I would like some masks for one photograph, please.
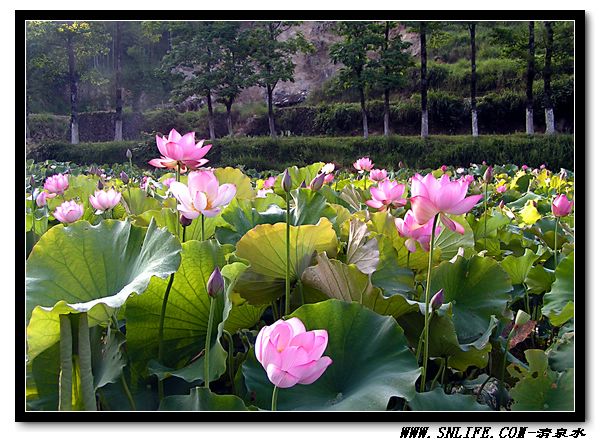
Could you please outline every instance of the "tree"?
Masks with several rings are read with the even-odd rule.
[[[535,46],[534,25],[534,21],[530,21],[529,24],[528,55],[526,89],[526,134],[534,134],[533,111],[533,85],[535,73]]]
[[[226,109],[228,134],[233,137],[233,125],[231,115],[232,105],[243,89],[255,83],[256,79],[249,61],[251,50],[247,31],[242,31],[238,22],[220,22],[217,40],[217,44],[219,48],[221,62],[219,71],[220,73],[216,93],[219,101],[225,105]]]
[[[471,78],[470,82],[471,102],[472,131],[472,135],[476,138],[479,134],[478,129],[478,119],[476,103],[476,46],[475,41],[476,27],[476,23],[474,22],[469,24],[470,37],[471,55]]]
[[[405,75],[408,67],[413,66],[413,61],[411,55],[406,50],[411,46],[410,42],[403,41],[399,32],[395,37],[391,37],[391,33],[398,25],[394,22],[386,21],[377,28],[378,34],[381,41],[378,45],[378,58],[370,61],[367,65],[374,71],[374,82],[376,87],[383,89],[384,99],[384,135],[389,137],[390,131],[390,92],[403,86],[405,82]]]
[[[96,55],[108,53],[109,36],[100,22],[84,22],[28,21],[27,26],[27,59],[28,83],[27,87],[28,101],[36,94],[35,79],[39,78],[43,79],[43,84],[55,88],[67,85],[69,90],[68,99],[70,113],[71,143],[76,145],[79,141],[79,127],[78,116],[79,94],[79,83],[82,77],[82,71],[87,74],[92,71],[86,63]]]
[[[116,61],[115,80],[116,100],[115,111],[116,109],[115,124],[115,132],[114,141],[123,141],[123,131],[122,110],[123,104],[122,83],[121,79],[122,73],[121,65],[122,49],[122,33],[121,31],[122,23],[117,21],[115,24],[115,50],[116,52],[115,57]]]
[[[375,49],[380,42],[378,34],[377,23],[360,21],[354,22],[339,22],[335,28],[336,34],[342,36],[343,40],[332,45],[330,49],[330,55],[333,62],[340,63],[344,65],[339,74],[340,81],[345,88],[355,88],[359,92],[363,126],[363,137],[368,139],[368,124],[365,95],[365,88],[374,83],[375,75],[373,64],[369,64],[368,52]]]
[[[208,114],[209,135],[211,140],[215,138],[214,117],[212,94],[218,85],[219,73],[220,53],[215,41],[218,35],[218,28],[214,22],[175,22],[170,25],[172,50],[163,58],[163,70],[168,71],[182,79],[181,83],[175,88],[174,93],[176,99],[184,99],[196,93],[206,98]]]
[[[421,86],[421,137],[424,138],[428,137],[429,133],[428,123],[427,96],[427,91],[428,87],[427,82],[427,53],[426,44],[427,22],[420,22],[420,47],[421,69],[421,78],[420,82]]]
[[[553,50],[553,32],[552,23],[548,21],[544,22],[545,30],[545,44],[546,48],[545,55],[545,62],[543,71],[544,91],[544,103],[545,113],[546,131],[545,133],[550,135],[555,133],[554,113],[553,109],[551,87],[552,58]]]
[[[269,129],[271,138],[276,136],[273,107],[273,92],[279,81],[294,81],[295,65],[292,60],[292,56],[299,52],[308,53],[314,50],[313,46],[307,41],[301,32],[296,33],[295,35],[284,40],[280,40],[281,35],[301,22],[277,21],[254,22],[248,38],[252,51],[251,59],[255,70],[257,84],[266,89],[268,112]]]

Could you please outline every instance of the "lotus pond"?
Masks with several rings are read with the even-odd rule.
[[[419,171],[403,168],[386,172],[362,157],[351,168],[323,162],[272,173],[259,173],[238,167],[210,168],[210,147],[175,132],[157,140],[158,149],[153,172],[139,170],[128,163],[103,168],[62,163],[28,163],[26,189],[26,402],[28,410],[84,410],[239,411],[286,410],[337,411],[356,410],[387,411],[572,411],[574,407],[574,175],[567,170],[551,171],[542,166],[476,164]]]

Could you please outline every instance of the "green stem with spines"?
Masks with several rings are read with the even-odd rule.
[[[210,381],[210,366],[209,359],[212,330],[214,320],[215,308],[215,299],[211,296],[209,296],[210,302],[210,306],[209,317],[207,327],[205,346],[204,365],[204,384],[206,388],[211,388],[209,387]]]
[[[166,309],[168,301],[169,294],[172,286],[175,274],[173,272],[169,279],[165,292],[163,299],[159,320],[158,335],[158,359],[161,364],[164,364],[164,324]],[[158,387],[159,399],[161,401],[164,396],[164,389],[163,380],[159,379],[158,383]]]
[[[285,316],[290,314],[291,297],[290,292],[290,215],[289,192],[286,192],[286,199],[285,197],[286,205],[286,268],[285,303]]]
[[[277,404],[278,390],[277,386],[274,386],[273,393],[272,392],[271,410],[273,411],[277,411]]]
[[[423,340],[424,338],[423,351],[423,357],[422,374],[420,390],[421,392],[425,391],[426,378],[428,358],[429,356],[429,341],[430,301],[431,272],[433,265],[434,242],[435,236],[435,231],[439,214],[434,216],[430,241],[430,245],[428,267],[425,294],[425,318]]]
[[[554,250],[554,261],[555,269],[557,268],[558,264],[558,252],[557,248],[558,240],[558,235],[559,217],[555,217],[555,221]]]
[[[201,238],[203,242],[205,239],[205,218],[204,214],[201,214]]]

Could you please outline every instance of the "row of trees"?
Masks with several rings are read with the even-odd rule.
[[[71,125],[71,143],[78,143],[78,89],[82,70],[93,78],[86,79],[94,83],[93,70],[84,70],[91,60],[111,54],[114,76],[115,140],[122,140],[123,74],[129,75],[128,84],[137,84],[138,95],[150,81],[139,55],[140,51],[144,52],[160,41],[166,41],[168,46],[160,54],[160,74],[168,80],[174,100],[182,101],[191,96],[201,97],[206,104],[210,137],[215,138],[214,100],[226,106],[228,133],[233,136],[232,106],[244,89],[256,85],[265,89],[270,135],[276,137],[273,103],[273,93],[279,82],[294,81],[295,66],[292,57],[298,53],[310,53],[315,49],[296,28],[299,22],[271,21],[267,22],[27,22],[28,83],[40,80],[39,73],[68,81],[70,93]],[[337,78],[340,88],[357,90],[362,111],[363,135],[367,139],[369,132],[366,104],[367,95],[380,90],[384,103],[384,135],[390,135],[390,95],[402,89],[407,80],[407,72],[416,63],[409,51],[411,44],[402,38],[400,23],[391,21],[379,22],[336,22],[333,31],[341,38],[330,47],[330,59],[342,66]],[[473,136],[478,136],[476,97],[477,93],[476,35],[477,22],[445,24],[438,22],[414,22],[402,24],[410,31],[420,36],[421,137],[429,136],[427,106],[428,81],[427,60],[428,42],[443,33],[448,26],[469,28],[471,69],[470,94]],[[527,63],[526,94],[527,98],[526,133],[533,134],[533,81],[535,73],[535,22],[529,22],[527,45],[511,29],[499,27],[495,37],[508,56],[521,59]],[[544,36],[545,58],[543,72],[546,133],[554,133],[551,83],[553,48],[553,23],[544,22]]]

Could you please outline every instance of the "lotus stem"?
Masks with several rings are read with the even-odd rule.
[[[66,315],[59,315],[60,327],[60,364],[59,387],[59,399],[58,410],[63,411],[67,411],[72,410],[72,377],[73,369],[72,346],[72,335],[71,322],[68,314]]]
[[[277,386],[274,386],[273,393],[272,392],[271,410],[273,411],[277,411],[277,404],[278,390]]]
[[[487,192],[488,184],[486,181],[484,188],[484,249],[487,249]]]
[[[433,265],[434,242],[435,236],[435,231],[439,215],[440,214],[435,214],[431,234],[427,277],[425,295],[425,312],[424,331],[423,338],[424,336],[423,355],[422,375],[421,382],[420,391],[424,393],[425,389],[427,368],[429,353],[429,341],[430,301],[431,272]]]
[[[557,268],[558,264],[558,252],[557,248],[558,240],[558,235],[559,217],[554,217],[556,218],[555,223],[554,247],[554,259],[555,269]]]
[[[121,384],[130,404],[132,411],[136,411],[136,406],[131,392],[126,381],[124,373],[122,372],[120,378],[121,376]]]
[[[181,165],[180,167],[179,161],[177,164],[176,175],[176,181],[179,182],[180,182],[181,173],[180,170]],[[180,233],[180,223],[177,223],[176,232],[177,230],[177,236],[179,239]],[[174,212],[177,213],[177,212],[178,211]],[[148,186],[147,189],[149,188]]]
[[[440,366],[432,382],[432,386],[437,382],[444,370],[445,366],[444,362],[442,361],[440,364]],[[441,378],[443,381],[443,376]],[[442,383],[441,381],[440,384]]]
[[[286,192],[286,269],[285,304],[285,315],[290,315],[290,306],[291,302],[290,297],[291,297],[290,292],[290,215],[289,192]]]
[[[161,309],[158,332],[158,359],[161,364],[165,363],[164,362],[164,343],[163,339],[164,333],[164,324],[166,309],[168,301],[169,294],[172,286],[175,274],[173,273],[170,277],[169,281],[166,288]],[[159,379],[158,385],[159,399],[160,401],[164,396],[163,380]]]
[[[407,250],[407,260],[406,262],[407,268],[411,269],[410,268],[409,264],[410,262],[410,256],[411,252]]]
[[[211,339],[215,310],[215,299],[211,296],[209,296],[210,300],[210,306],[209,317],[207,327],[205,346],[204,365],[204,384],[206,388],[211,388],[209,387],[210,381],[210,365],[209,360]]]
[[[233,394],[237,395],[235,383],[234,368],[234,345],[233,338],[227,330],[223,330],[223,333],[228,343],[228,372],[230,379]]]
[[[279,310],[277,306],[277,302],[276,301],[272,301],[272,305],[273,317],[274,321],[275,321],[280,318]]]
[[[183,226],[182,233],[182,243],[185,242],[186,238],[186,226]]]
[[[510,346],[510,342],[514,333],[514,326],[507,338],[503,356],[502,371],[501,370],[500,385],[501,391],[505,391],[504,378],[505,378],[506,364],[509,346]]]
[[[201,238],[203,242],[205,239],[205,217],[202,213],[201,216]]]
[[[31,190],[32,202],[32,213],[31,211],[32,217],[32,228],[33,242],[35,245],[36,240],[35,225],[35,212],[36,202],[34,196],[34,191],[33,186]]]

